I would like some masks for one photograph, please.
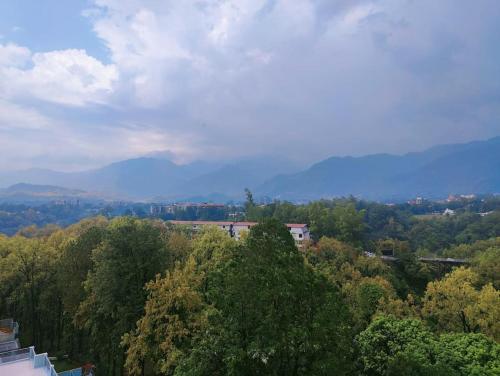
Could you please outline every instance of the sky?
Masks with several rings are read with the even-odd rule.
[[[38,167],[69,171],[93,168],[119,160],[163,152],[179,164],[199,160],[226,160],[257,155],[276,155],[307,164],[334,155],[362,155],[381,152],[395,153],[422,150],[433,145],[491,138],[500,135],[500,1],[494,0],[231,0],[6,0],[0,2],[0,171]]]

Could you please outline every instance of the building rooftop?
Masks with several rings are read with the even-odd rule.
[[[0,364],[0,376],[48,376],[51,374],[46,372],[47,370],[43,368],[34,368],[31,360],[27,358],[26,360],[22,360],[10,363],[4,364]]]
[[[19,341],[17,338],[19,327],[17,323],[12,319],[4,319],[0,321],[0,376],[58,376],[46,353],[36,355],[34,347],[24,348],[19,348]]]
[[[36,354],[33,347],[13,350],[0,353],[0,376],[58,376],[53,366],[48,358],[47,354]]]
[[[220,226],[224,225],[243,226],[253,226],[258,224],[258,222],[244,222],[222,221],[192,221],[174,220],[168,221],[173,224],[184,225],[207,225]],[[302,224],[293,223],[289,224],[286,224],[287,227],[292,228],[302,228],[307,227],[307,224]]]
[[[302,228],[307,227],[307,224],[286,224],[287,227],[294,228]]]
[[[235,223],[236,222],[226,221],[191,221],[175,220],[171,220],[170,223],[180,225],[213,225],[215,226],[228,225],[228,226]]]

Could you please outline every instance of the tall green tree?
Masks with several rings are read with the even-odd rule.
[[[436,353],[436,358],[438,362],[449,365],[458,375],[465,376],[494,376],[500,374],[500,344],[489,338],[481,334],[471,333],[452,333],[440,335],[440,344],[439,349]]]
[[[153,374],[172,375],[314,375],[346,374],[350,366],[349,316],[337,290],[327,279],[306,265],[286,227],[276,221],[271,220],[252,228],[247,239],[238,245],[226,235],[214,230],[202,234],[196,239],[193,254],[183,266],[179,264],[174,271],[148,285],[149,296],[145,312],[137,327],[124,341],[128,348],[127,371],[136,376],[149,371]]]
[[[246,243],[220,268],[212,272],[207,298],[216,311],[209,311],[209,322],[212,327],[209,336],[199,336],[194,345],[193,351],[180,368],[180,374],[200,374],[277,375],[336,374],[341,375],[347,372],[349,355],[347,312],[335,287],[306,265],[286,227],[278,222],[270,220],[252,228]]]
[[[224,232],[215,227],[205,229],[194,238],[192,254],[188,256],[186,263],[177,263],[174,269],[161,278],[157,275],[157,279],[147,284],[148,297],[143,317],[137,322],[137,328],[125,336],[123,342],[127,349],[126,369],[132,375],[141,375],[145,372],[168,375],[173,374],[177,371],[178,367],[192,351],[194,338],[199,335],[206,336],[209,329],[207,318],[210,311],[206,293],[209,279],[206,275],[216,271],[220,263],[227,262],[236,246],[236,242]]]
[[[135,323],[143,314],[147,293],[144,287],[146,283],[155,278],[156,274],[166,271],[166,252],[165,245],[161,238],[159,229],[147,221],[126,217],[115,219],[111,222],[101,243],[92,253],[93,269],[89,272],[85,285],[86,297],[80,307],[78,319],[80,326],[90,331],[93,345],[92,351],[99,366],[100,372],[106,375],[112,375],[121,374],[124,357],[123,350],[120,345],[122,336],[135,327]]]
[[[361,333],[357,336],[356,341],[359,348],[362,372],[366,375],[375,376],[381,376],[389,374],[389,369],[395,370],[405,368],[407,364],[418,364],[428,369],[432,369],[432,356],[438,344],[432,333],[426,329],[421,321],[412,319],[400,320],[390,316],[381,316],[376,319]]]

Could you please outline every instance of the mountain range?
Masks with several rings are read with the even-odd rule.
[[[70,189],[57,186],[47,185],[36,185],[25,183],[18,183],[6,188],[0,189],[0,203],[31,203],[35,202],[40,203],[57,200],[76,199],[95,200],[99,198],[93,196],[82,190],[76,189]]]
[[[273,157],[259,157],[227,162],[213,162],[199,161],[184,165],[178,165],[161,156],[144,157],[121,161],[97,169],[79,172],[61,172],[43,169],[35,169],[0,173],[0,187],[20,183],[51,186],[52,191],[56,190],[54,186],[86,191],[96,195],[135,200],[205,200],[224,201],[242,199],[244,188],[250,188],[256,197],[275,198],[296,201],[353,195],[362,198],[380,200],[403,200],[417,196],[440,198],[452,193],[500,193],[500,137],[484,141],[436,146],[421,152],[415,152],[402,155],[376,154],[359,157],[332,157],[316,163],[305,169],[289,160]]]
[[[462,144],[444,145],[433,147],[422,152],[417,152],[400,155],[378,154],[359,157],[332,157],[315,164],[303,171],[293,174],[276,176],[259,187],[256,193],[282,199],[305,200],[323,197],[335,197],[352,195],[368,199],[385,200],[403,200],[411,197],[420,196],[431,198],[441,198],[453,193],[500,193],[500,136],[486,141],[478,141]]]
[[[19,182],[32,185],[53,186],[83,190],[102,197],[133,200],[149,200],[162,201],[166,200],[219,201],[227,201],[242,197],[245,187],[254,189],[269,179],[278,174],[298,171],[299,167],[290,161],[273,157],[260,157],[237,160],[228,163],[199,161],[184,165],[178,165],[159,155],[158,157],[143,157],[116,162],[98,169],[79,172],[61,172],[43,169],[33,169],[0,173],[0,187],[15,186],[8,189],[12,190],[17,187]]]

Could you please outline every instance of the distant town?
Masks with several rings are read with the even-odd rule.
[[[245,221],[245,202],[222,203],[212,202],[153,202],[155,203],[77,198],[34,199],[25,197],[17,200],[0,200],[0,233],[11,235],[25,227],[34,225],[43,227],[47,224],[54,224],[64,227],[76,222],[84,218],[101,215],[109,218],[126,215],[141,218],[151,217],[166,220],[195,221]],[[466,212],[476,214],[480,216],[487,216],[500,207],[500,195],[451,194],[447,197],[439,200],[434,200],[419,196],[402,203],[387,202],[378,204],[398,210],[405,210],[420,219],[443,216],[453,216],[458,213]],[[265,200],[256,204],[262,208],[271,207],[280,201]],[[307,201],[303,203],[289,203],[298,206],[307,205]],[[349,198],[361,203],[366,201]],[[340,198],[333,201],[344,199]]]

